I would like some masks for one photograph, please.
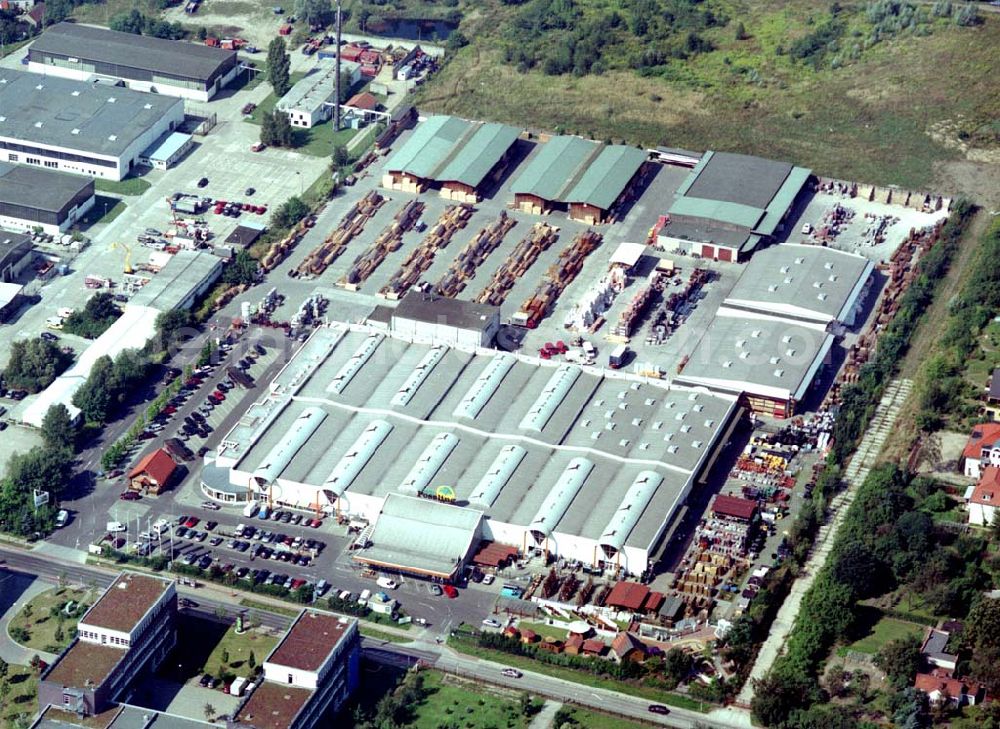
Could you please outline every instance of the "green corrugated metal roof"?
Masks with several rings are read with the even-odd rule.
[[[714,220],[750,229],[754,229],[763,216],[763,211],[749,206],[726,202],[687,197],[679,197],[668,210],[670,215],[683,215]]]
[[[768,205],[764,216],[754,229],[757,233],[768,236],[772,235],[785,214],[792,205],[796,197],[808,180],[812,173],[810,169],[794,167],[778,191]]]
[[[447,116],[431,116],[418,125],[411,136],[404,145],[391,156],[385,168],[392,171],[405,172],[421,177],[429,178],[433,172],[447,157],[455,143],[468,129],[470,122]]]
[[[646,154],[639,149],[618,145],[604,147],[597,158],[588,167],[584,174],[567,196],[568,202],[589,204],[603,210],[609,209],[615,202],[646,159]]]
[[[387,170],[406,173],[426,179],[442,181],[455,181],[472,186],[477,186],[519,136],[520,131],[513,127],[494,123],[482,124],[448,116],[432,116],[419,124],[405,144],[391,156],[386,165]]]
[[[481,124],[461,146],[456,148],[445,167],[434,175],[435,179],[446,181],[456,181],[473,187],[477,187],[519,137],[520,131],[513,127],[496,123]]]
[[[514,194],[524,194],[533,195],[546,200],[565,202],[563,193],[569,189],[581,166],[589,160],[598,148],[598,143],[574,136],[558,136],[543,144],[539,152],[514,182],[511,189]]]

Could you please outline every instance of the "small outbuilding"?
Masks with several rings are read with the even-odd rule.
[[[129,487],[132,491],[159,494],[167,488],[178,467],[169,454],[163,449],[158,449],[145,456],[129,474]]]

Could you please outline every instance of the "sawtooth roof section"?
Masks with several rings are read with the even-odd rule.
[[[645,153],[638,149],[620,145],[604,146],[597,158],[587,168],[585,173],[568,195],[568,203],[583,203],[605,210],[610,209],[645,161]]]
[[[474,187],[479,185],[519,136],[520,131],[513,127],[495,123],[473,122],[449,116],[433,116],[420,123],[410,138],[387,162],[386,169],[410,174],[420,178],[438,181],[454,181]]]

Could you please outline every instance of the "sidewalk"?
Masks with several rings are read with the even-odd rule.
[[[55,660],[56,655],[43,651],[26,648],[15,642],[10,636],[8,632],[10,622],[18,614],[25,604],[38,595],[53,588],[48,584],[36,579],[30,585],[21,595],[19,600],[12,604],[0,619],[0,657],[7,663],[26,666],[30,664],[32,657],[37,654],[40,658],[50,664]]]

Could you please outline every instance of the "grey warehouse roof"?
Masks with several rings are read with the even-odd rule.
[[[455,327],[481,330],[499,315],[499,307],[440,296],[436,294],[412,290],[402,297],[392,315],[399,318],[414,320],[427,323],[441,323]]]
[[[454,488],[456,503],[484,511],[493,520],[527,527],[538,519],[541,533],[554,532],[648,548],[687,493],[736,409],[735,398],[644,381],[629,375],[502,354],[478,354],[449,347],[411,343],[364,328],[336,326],[319,329],[273,381],[266,396],[224,437],[218,457],[241,473],[252,474],[281,454],[267,475],[278,488],[305,483],[332,498],[343,498],[342,510],[351,511],[351,498],[407,494],[433,495],[441,484]],[[290,441],[302,416],[321,411],[325,417],[308,416],[315,425],[304,437]]]
[[[407,173],[419,178],[443,182],[457,182],[474,187],[478,186],[518,138],[520,130],[503,124],[474,122],[448,116],[432,116],[419,124],[404,145],[391,156],[385,166],[387,171]]]
[[[164,312],[172,310],[187,298],[191,292],[199,287],[209,278],[215,275],[223,267],[220,259],[208,252],[182,250],[174,254],[165,266],[144,286],[130,299],[129,304],[150,307]]]
[[[219,67],[229,62],[237,52],[199,44],[115,31],[99,27],[63,22],[49,27],[30,47],[29,52],[40,52],[150,71],[207,81]]]
[[[853,306],[874,268],[872,262],[861,256],[820,246],[792,244],[781,244],[758,251],[748,263],[739,279],[724,302],[728,306],[825,324],[835,320],[841,320]]]
[[[88,189],[93,193],[94,184],[92,180],[73,175],[56,172],[43,168],[15,165],[0,161],[0,203],[12,204],[45,211],[58,213],[81,193]],[[3,106],[0,106],[0,115],[6,113]]]
[[[748,206],[754,208],[765,208],[778,191],[794,167],[789,163],[747,155],[722,152],[707,152],[699,169],[694,170],[690,184],[680,191],[687,196]]]
[[[693,385],[703,385],[719,391],[733,393],[745,392],[780,399],[802,399],[833,343],[833,336],[827,333],[823,326],[801,324],[785,319],[733,310],[724,307],[720,309],[694,349],[682,373],[675,378],[675,382]]]
[[[0,68],[0,136],[42,144],[64,147],[107,156],[120,156],[139,137],[175,107],[184,108],[182,99],[133,91],[129,89]]]

